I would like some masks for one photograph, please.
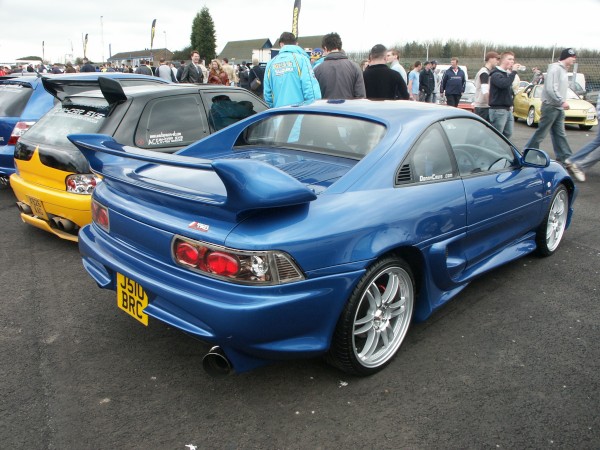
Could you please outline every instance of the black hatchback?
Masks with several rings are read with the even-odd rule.
[[[77,240],[78,229],[91,221],[91,193],[100,179],[91,173],[87,160],[67,138],[70,133],[95,133],[109,135],[123,145],[159,152],[174,152],[237,121],[267,109],[267,104],[247,90],[230,86],[173,84],[123,87],[118,80],[99,78],[96,89],[84,91],[76,90],[67,81],[44,78],[44,88],[61,101],[25,133],[15,146],[16,173],[11,176],[10,180],[23,221],[69,240]]]

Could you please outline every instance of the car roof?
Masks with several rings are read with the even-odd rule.
[[[41,77],[35,76],[16,76],[14,77],[0,77],[0,84],[27,84],[33,87],[34,86],[41,82]]]

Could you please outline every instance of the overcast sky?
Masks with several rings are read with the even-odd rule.
[[[215,24],[218,53],[229,40],[268,38],[274,43],[282,31],[291,31],[293,0],[201,0],[197,2],[154,0],[135,1],[119,0],[60,0],[19,3],[14,0],[0,0],[0,14],[2,26],[0,34],[0,62],[11,62],[18,58],[33,55],[42,56],[42,40],[45,44],[43,57],[53,62],[63,62],[68,55],[83,56],[82,36],[88,34],[87,57],[96,62],[120,52],[150,48],[150,31],[152,20],[157,19],[153,48],[181,49],[189,45],[192,20],[203,6],[207,6]],[[477,41],[494,44],[501,50],[510,49],[510,45],[600,49],[600,0],[504,0],[500,2],[478,2],[474,0],[427,0],[420,2],[408,2],[393,0],[302,0],[299,24],[299,36],[319,35],[334,31],[340,33],[346,50],[366,50],[378,43],[391,46],[409,41],[445,41],[455,39],[468,42]]]

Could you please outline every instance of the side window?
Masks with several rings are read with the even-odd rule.
[[[396,177],[396,184],[439,181],[450,179],[457,175],[454,171],[452,162],[443,133],[439,125],[435,124],[427,130],[413,148],[409,156],[403,163]]]
[[[152,150],[156,149],[186,146],[204,137],[209,134],[207,122],[204,110],[200,104],[200,100],[197,94],[191,94],[159,98],[149,101],[143,112],[135,134],[135,143],[138,147]]]
[[[226,91],[225,90],[218,92],[203,92],[202,95],[206,105],[208,113],[208,122],[213,132],[219,130],[250,116],[267,109],[267,107],[256,97],[250,94],[240,90],[236,90]]]
[[[502,170],[515,165],[515,155],[512,148],[495,130],[476,120],[464,118],[445,120],[441,124],[448,138],[455,156],[461,176]]]

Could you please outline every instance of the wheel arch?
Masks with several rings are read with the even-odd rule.
[[[423,285],[425,265],[424,256],[420,250],[411,246],[401,246],[389,250],[377,258],[377,260],[390,256],[400,258],[406,261],[411,268],[415,283],[415,308],[417,303],[421,301],[420,294],[423,290]]]

